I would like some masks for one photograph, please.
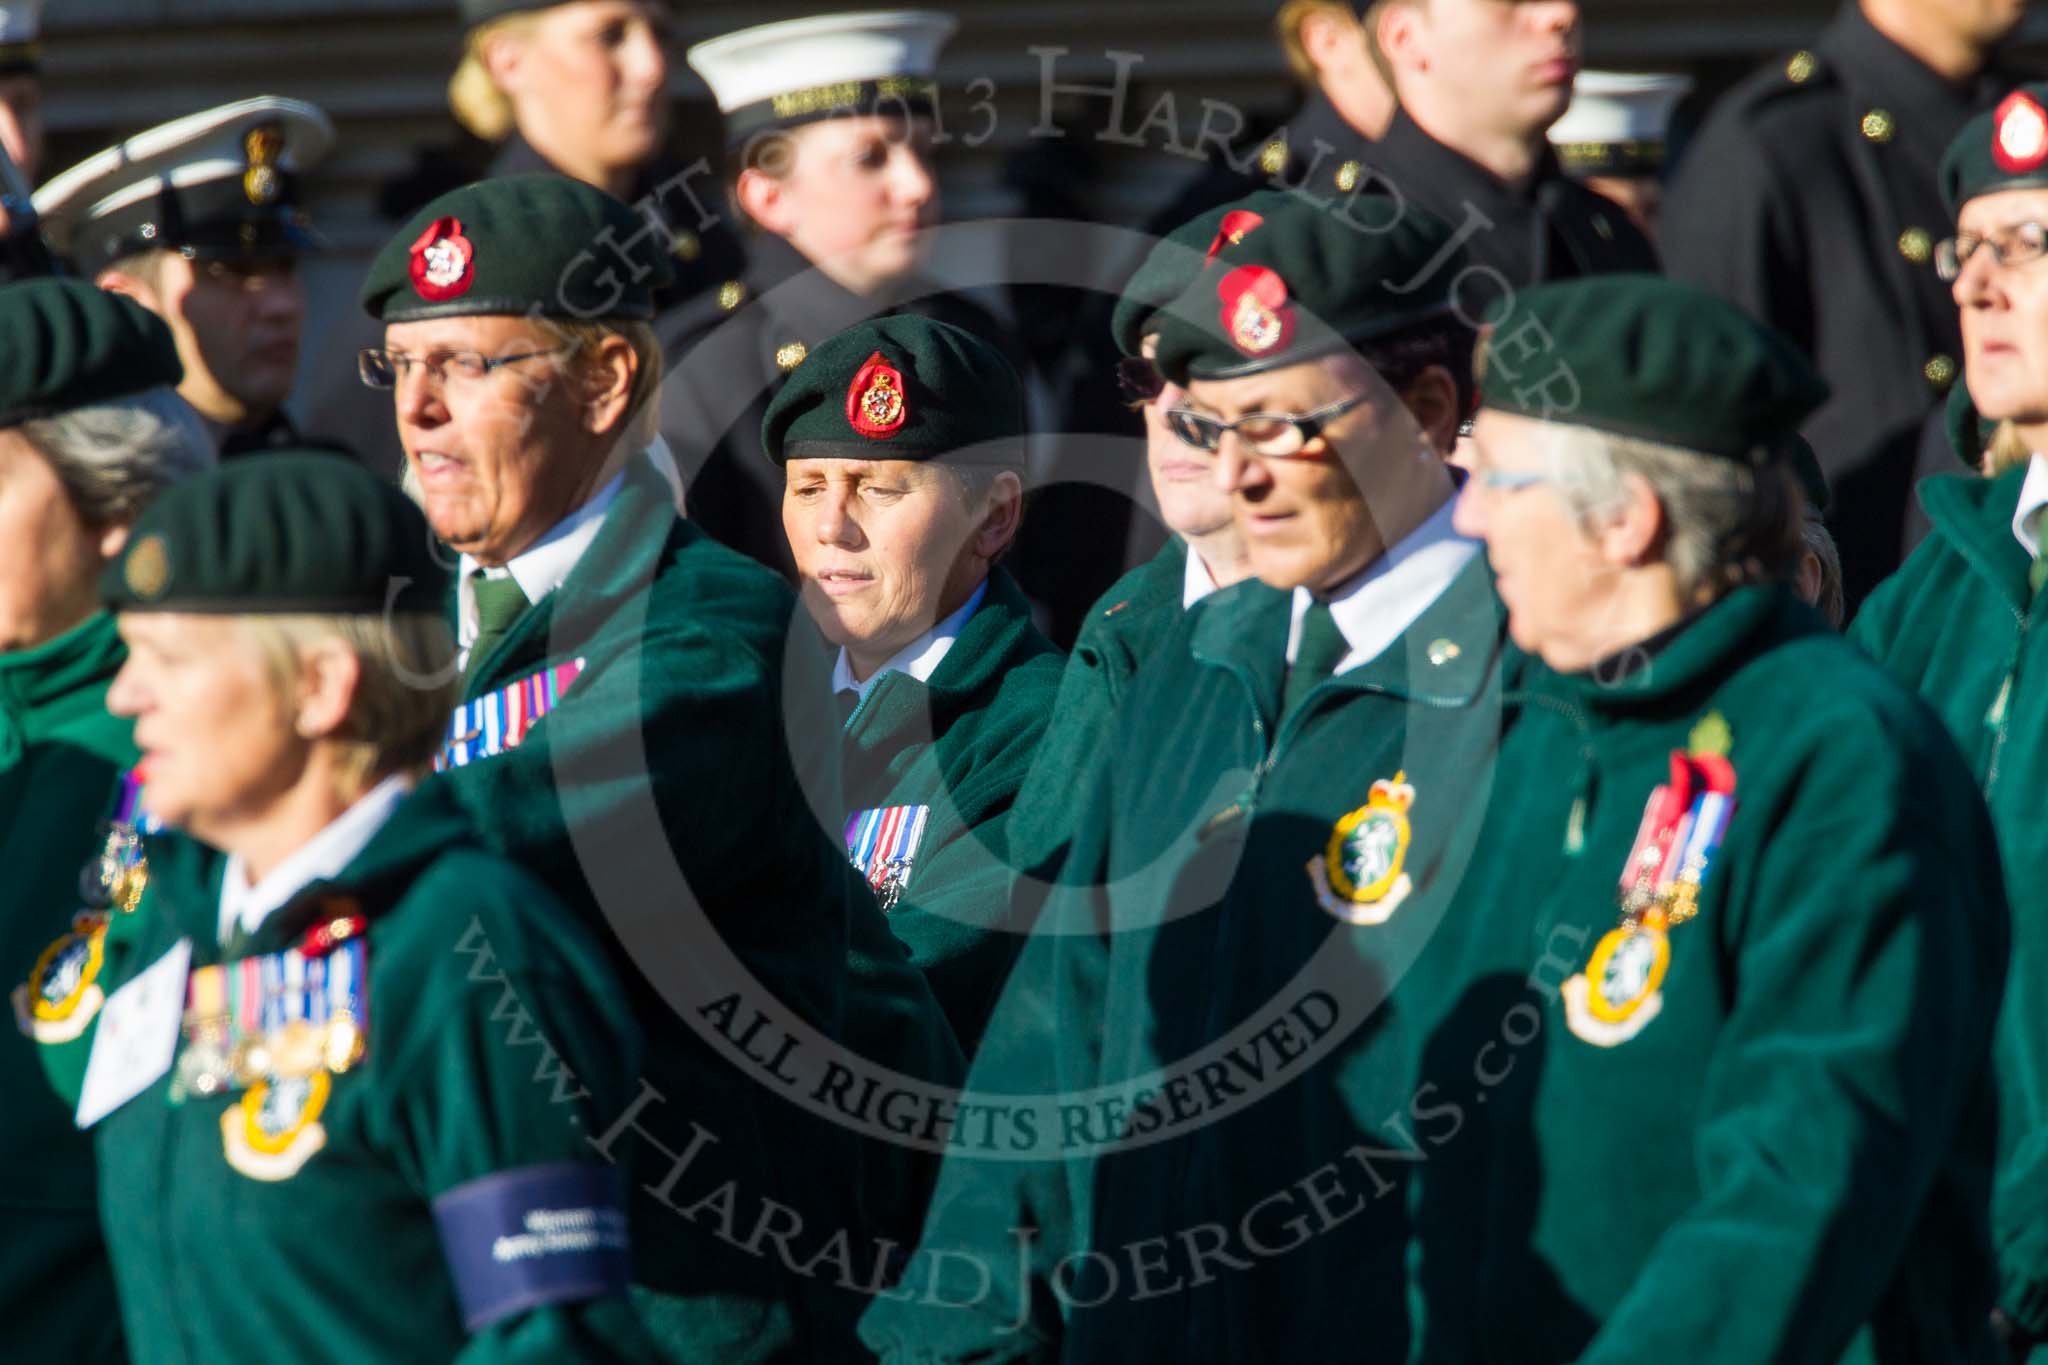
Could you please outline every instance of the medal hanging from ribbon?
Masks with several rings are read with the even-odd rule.
[[[1735,775],[1723,737],[1712,743],[1695,742],[1691,752],[1672,752],[1669,781],[1653,790],[1618,884],[1620,923],[1595,946],[1584,971],[1565,981],[1562,993],[1568,1026],[1578,1038],[1601,1047],[1615,1047],[1636,1037],[1661,1010],[1661,986],[1671,965],[1670,929],[1698,915],[1700,894],[1735,809]],[[1722,721],[1717,728],[1703,724],[1696,736],[1726,730]]]
[[[142,839],[161,830],[161,822],[143,812],[140,803],[143,784],[139,768],[122,773],[112,817],[101,825],[99,853],[81,870],[79,891],[88,910],[115,909],[125,914],[135,909],[147,881],[147,863]]]
[[[301,1079],[320,1072],[342,1074],[364,1057],[368,1020],[367,944],[360,915],[329,920],[309,933],[300,947],[195,969],[188,978],[183,1044],[172,1088],[173,1102],[247,1088],[261,1082]]]
[[[436,771],[445,771],[516,748],[535,724],[553,709],[583,670],[586,660],[579,658],[528,676],[503,688],[460,705],[454,713],[441,753],[435,758]]]
[[[74,915],[70,931],[49,944],[33,966],[28,980],[11,993],[20,1032],[42,1044],[68,1043],[80,1037],[95,1018],[105,997],[96,981],[103,964],[104,939],[110,914],[133,912],[148,881],[143,838],[160,830],[162,824],[140,810],[142,782],[138,768],[121,774],[111,818],[101,823],[97,841],[99,849],[80,870],[78,890],[84,906]]]

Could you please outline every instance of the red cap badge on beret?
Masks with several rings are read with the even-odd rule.
[[[1241,266],[1225,274],[1216,286],[1222,305],[1221,318],[1227,335],[1240,350],[1251,356],[1262,356],[1288,344],[1294,334],[1296,319],[1285,283],[1276,272],[1261,266]]]
[[[1240,244],[1250,232],[1263,224],[1263,216],[1247,210],[1238,210],[1225,215],[1221,221],[1216,236],[1208,250],[1206,260],[1213,260],[1224,248]]]
[[[901,428],[908,416],[902,374],[878,351],[873,353],[856,374],[849,386],[846,402],[846,417],[855,430],[868,439],[882,439]]]
[[[474,246],[464,235],[461,222],[453,217],[435,220],[411,247],[410,276],[419,295],[429,301],[438,302],[458,297],[469,291],[474,275]]]
[[[2021,174],[2037,170],[2048,161],[2048,112],[2026,92],[2014,91],[1998,107],[1994,116],[1993,158],[1999,169],[2008,174]]]

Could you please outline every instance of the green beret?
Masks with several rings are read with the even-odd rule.
[[[359,297],[364,310],[387,323],[453,316],[524,315],[573,320],[646,320],[654,314],[654,292],[672,281],[667,229],[612,196],[567,176],[540,173],[480,181],[449,192],[429,203],[376,254]]]
[[[1467,262],[1449,227],[1429,213],[1385,196],[1356,196],[1327,205],[1285,194],[1262,215],[1263,222],[1234,246],[1228,245],[1177,298],[1153,314],[1150,326],[1159,333],[1158,367],[1173,383],[1233,378],[1301,363],[1353,346],[1385,338],[1451,312],[1452,288]]]
[[[1263,223],[1265,215],[1288,198],[1283,192],[1261,190],[1203,213],[1162,237],[1126,284],[1113,311],[1111,333],[1121,354],[1134,357],[1140,355],[1142,338],[1155,311],[1177,297],[1196,281],[1206,265],[1221,251],[1241,244],[1248,234]]]
[[[2035,83],[2016,89],[1992,110],[1972,119],[1949,145],[1940,168],[1941,187],[1952,219],[1966,201],[1991,192],[2048,187],[2048,83]]]
[[[13,424],[128,396],[159,386],[177,386],[183,370],[169,329],[160,318],[128,299],[72,278],[40,278],[0,287],[0,426]]]
[[[984,442],[1019,442],[1027,430],[1024,388],[1012,366],[996,348],[961,327],[904,313],[870,320],[843,331],[811,351],[771,401],[762,423],[762,447],[778,465],[792,459],[933,460]],[[1001,464],[1022,454],[1013,450],[1000,457],[983,452],[976,462]]]
[[[231,463],[168,487],[139,516],[121,553],[104,569],[99,586],[102,603],[113,609],[235,614],[380,614],[386,611],[444,612],[450,573],[436,556],[433,537],[421,511],[395,487],[345,457],[307,451],[282,451]]]
[[[1794,344],[1732,303],[1696,287],[1649,274],[1610,274],[1535,286],[1505,300],[1493,313],[1479,359],[1482,406],[1536,418],[1591,427],[1755,465],[1782,456],[1783,439],[1826,399],[1828,388]]]

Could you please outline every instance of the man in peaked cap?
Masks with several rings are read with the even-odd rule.
[[[1565,173],[1623,207],[1644,235],[1654,239],[1672,114],[1693,85],[1686,76],[1586,71],[1576,79],[1572,103],[1547,134]]]
[[[1445,459],[1470,400],[1471,327],[1449,307],[1451,283],[1467,265],[1448,226],[1419,210],[1357,217],[1290,197],[1155,313],[1160,371],[1188,394],[1168,418],[1185,440],[1212,451],[1257,574],[1184,615],[1142,670],[1102,742],[1109,755],[1069,797],[1082,811],[1052,887],[1022,887],[1019,917],[1044,904],[970,1070],[970,1092],[1007,1092],[1021,1109],[1059,1097],[995,1162],[956,1147],[943,1170],[910,1281],[924,1296],[871,1309],[862,1335],[887,1362],[1020,1358],[1405,1361],[1401,1175],[1346,1159],[1347,1150],[1382,1146],[1385,1116],[1407,1113],[1405,1038],[1430,1004],[1396,983],[1428,939],[1465,858],[1497,729],[1501,618],[1482,556],[1450,527],[1454,482]],[[958,1279],[963,1258],[979,1258],[993,1277],[974,1295]],[[1220,1229],[1219,1242],[1176,1238],[1190,1227]]]
[[[197,421],[172,391],[180,372],[175,346],[162,322],[141,307],[76,280],[44,278],[0,286],[0,468],[10,529],[0,561],[0,866],[6,867],[10,894],[0,921],[0,988],[12,992],[15,1024],[0,1041],[0,1083],[10,1098],[0,1133],[0,1201],[10,1236],[0,1254],[0,1315],[11,1355],[112,1364],[126,1360],[102,1229],[91,1141],[72,1120],[86,1050],[80,1039],[106,997],[99,971],[115,886],[103,879],[117,776],[138,759],[130,726],[106,712],[105,695],[126,654],[111,616],[98,610],[94,587],[104,564],[119,552],[137,516],[162,488],[212,465],[212,451]]]
[[[687,60],[711,88],[725,122],[731,199],[744,223],[748,265],[742,276],[661,318],[661,335],[678,364],[663,392],[663,429],[689,476],[691,513],[711,535],[792,578],[794,569],[780,523],[781,481],[758,445],[765,406],[811,349],[856,323],[891,312],[908,312],[959,325],[997,346],[1021,375],[1028,371],[1023,353],[986,309],[921,278],[926,231],[939,223],[940,203],[933,153],[939,53],[959,22],[947,13],[901,10],[826,14],[756,26],[693,45]]]
[[[138,134],[64,171],[36,193],[34,202],[53,250],[102,287],[129,296],[166,320],[178,344],[186,375],[179,391],[214,431],[222,457],[305,444],[284,409],[297,369],[307,305],[298,261],[318,245],[303,205],[304,177],[326,155],[334,139],[332,125],[321,109],[301,101],[263,95],[194,114]]]
[[[1848,606],[1852,613],[1918,537],[1909,515],[1915,473],[1953,468],[1939,448],[1920,458],[1922,429],[1960,375],[1962,345],[1953,302],[1934,268],[1933,251],[1946,219],[1936,174],[1943,153],[1972,115],[1990,108],[2021,78],[1999,49],[2024,14],[2023,0],[1846,0],[1808,49],[1789,54],[1754,74],[1720,100],[1689,144],[1666,196],[1660,245],[1670,275],[1711,288],[1777,328],[1807,351],[1831,386],[1832,399],[1811,417],[1804,432],[1821,459],[1833,493],[1829,521],[1840,544]]]
[[[847,714],[843,749],[847,847],[937,994],[969,1055],[1021,937],[1008,924],[1009,814],[1045,729],[1062,660],[1036,628],[1015,581],[999,565],[1021,518],[1025,399],[1020,382],[1000,353],[959,328],[909,315],[858,324],[821,345],[801,364],[768,408],[761,443],[786,476],[781,516],[797,564],[803,601],[838,655],[833,677],[835,699]]]
[[[1491,330],[1457,526],[1485,541],[1514,642],[1524,652],[1477,848],[1416,977],[1448,1007],[1411,1084],[1462,1123],[1431,1138],[1415,1202],[1423,1359],[1537,1362],[1990,1361],[1991,1252],[1985,1226],[1994,1120],[1988,1051],[2005,964],[2005,909],[1987,820],[1954,748],[1932,717],[1794,594],[1802,500],[1784,441],[1827,391],[1790,341],[1708,291],[1650,275],[1613,275],[1524,290]]]
[[[791,1091],[756,1057],[770,1015],[815,1058],[831,1045],[932,1083],[957,1080],[958,1052],[940,1010],[844,853],[838,736],[826,698],[829,665],[783,584],[678,518],[668,487],[648,459],[662,351],[649,323],[667,256],[632,208],[582,182],[550,174],[482,181],[431,201],[375,258],[360,297],[385,327],[384,346],[363,356],[365,380],[394,390],[399,434],[434,533],[460,554],[455,613],[465,679],[441,773],[492,844],[533,869],[605,937],[649,1046],[641,1098],[595,1141],[632,1173],[637,1298],[666,1358],[758,1361],[835,1359],[877,1256],[872,1236],[902,1207],[881,1201],[884,1151],[786,1100]],[[727,1200],[726,1232],[772,1216],[789,1236],[781,1256],[763,1257],[704,1222],[705,1201]],[[857,1269],[806,1277],[797,1272],[840,1229],[855,1241]]]

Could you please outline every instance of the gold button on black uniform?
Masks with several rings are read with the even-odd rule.
[[[1936,354],[1927,361],[1922,372],[1928,383],[1938,391],[1945,391],[1955,380],[1957,373],[1957,365],[1953,358],[1945,354]]]
[[[1900,253],[1905,259],[1914,264],[1924,264],[1930,259],[1933,244],[1931,236],[1926,230],[1916,227],[1905,230],[1898,238],[1897,246]]]
[[[1891,140],[1896,130],[1895,120],[1889,112],[1881,108],[1876,108],[1866,113],[1861,122],[1861,130],[1864,137],[1875,144],[1883,145]]]

